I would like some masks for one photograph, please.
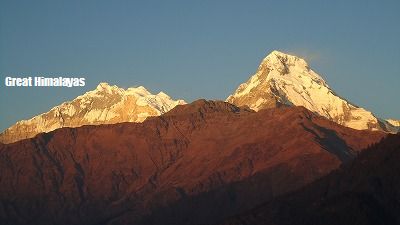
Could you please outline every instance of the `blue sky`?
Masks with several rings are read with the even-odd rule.
[[[0,131],[20,120],[47,111],[53,106],[95,88],[99,82],[104,81],[123,87],[143,85],[155,94],[162,90],[174,98],[182,98],[189,102],[199,98],[214,99],[224,99],[253,74],[261,60],[274,49],[293,53],[306,58],[314,70],[323,76],[328,83],[338,94],[384,118],[400,118],[399,90],[400,80],[400,44],[400,1],[255,1],[183,1],[101,1],[76,1],[41,0],[29,1],[1,0],[0,5],[0,95],[1,114]],[[88,83],[82,88],[14,88],[4,86],[5,76],[43,76],[86,77]]]

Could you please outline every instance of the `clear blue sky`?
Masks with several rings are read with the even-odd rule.
[[[314,70],[321,74],[338,94],[384,118],[393,117],[400,119],[399,89],[400,83],[400,1],[370,1],[366,0],[352,1],[219,1],[215,0],[189,1],[101,1],[15,0],[0,0],[0,9],[0,104],[1,110],[0,131],[19,120],[47,111],[52,107],[94,88],[99,82],[104,81],[123,87],[143,85],[154,93],[163,91],[175,98],[182,98],[189,102],[198,98],[215,99],[224,99],[253,74],[262,58],[274,49],[294,53],[308,59]],[[87,77],[87,86],[80,88],[6,88],[3,81],[6,76],[41,76]]]

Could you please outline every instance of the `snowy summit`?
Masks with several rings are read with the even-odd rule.
[[[267,57],[263,59],[257,71],[249,80],[238,87],[234,94],[230,95],[226,101],[239,106],[246,105],[256,111],[281,105],[289,105],[302,106],[341,125],[360,130],[366,129],[373,130],[382,130],[392,132],[396,132],[399,128],[386,121],[378,118],[370,112],[365,109],[352,104],[345,99],[337,95],[328,85],[323,78],[311,69],[305,60],[296,56],[277,51],[273,51]]]
[[[23,120],[18,122],[0,134],[0,142],[5,143],[9,143],[32,137],[39,133],[51,131],[63,127],[78,127],[84,125],[110,124],[124,122],[141,122],[150,116],[157,116],[169,111],[177,105],[187,104],[184,100],[173,100],[165,93],[161,92],[155,95],[151,93],[142,86],[125,89],[116,86],[112,86],[107,83],[100,83],[95,90],[87,92],[71,101],[63,103],[53,108],[49,111],[27,120]]]

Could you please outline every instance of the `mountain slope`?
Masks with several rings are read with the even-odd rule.
[[[156,95],[151,94],[142,86],[125,90],[116,86],[111,86],[106,83],[100,83],[95,90],[86,93],[69,102],[62,103],[62,104],[53,108],[48,112],[39,115],[27,120],[23,120],[18,122],[0,134],[0,142],[5,143],[11,143],[23,139],[32,137],[39,133],[51,131],[63,127],[78,127],[83,125],[108,124],[124,122],[141,122],[150,116],[157,116],[170,110],[177,105],[186,103],[182,100],[172,100],[169,96],[162,92]]]
[[[327,174],[355,156],[361,149],[381,139],[385,134],[381,132],[359,131],[340,126],[301,107],[281,107],[257,112],[237,107],[228,103],[200,100],[190,104],[178,106],[161,116],[149,118],[142,123],[126,123],[68,128],[62,128],[11,144],[0,144],[0,220],[5,224],[158,224],[182,224],[214,222],[255,206],[270,199],[301,187]]]
[[[279,105],[288,105],[303,106],[310,110],[335,122],[348,127],[360,130],[364,129],[377,130],[383,130],[391,132],[397,132],[397,128],[385,121],[376,117],[370,112],[351,103],[337,95],[319,75],[313,71],[303,59],[277,51],[272,51],[261,63],[257,71],[247,82],[240,85],[234,93],[228,97],[226,101],[239,106],[247,105],[252,109],[257,111],[261,109],[275,107]]]
[[[328,176],[309,185],[302,189],[291,194],[266,203],[242,215],[227,220],[224,225],[301,225],[306,224],[325,225],[348,224],[371,225],[395,225],[400,224],[400,176],[398,171],[400,171],[400,134],[389,136],[379,143],[362,152],[354,161],[344,166]]]

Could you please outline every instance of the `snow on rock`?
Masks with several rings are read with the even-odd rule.
[[[187,104],[184,100],[174,100],[169,96],[163,92],[156,95],[152,94],[142,86],[132,88],[124,89],[114,85],[112,86],[107,83],[100,83],[95,90],[87,92],[71,101],[63,103],[47,112],[36,116],[28,120],[21,120],[0,134],[0,142],[5,143],[11,143],[23,139],[32,137],[39,133],[51,131],[63,127],[78,127],[84,125],[109,124],[124,122],[142,122],[148,117],[153,116],[157,116],[169,111],[177,105]]]
[[[388,123],[394,126],[400,127],[400,120],[389,119],[385,121],[389,122]]]
[[[400,132],[400,120],[389,119],[384,121],[383,120],[383,124],[388,127],[394,127],[395,131]]]
[[[272,51],[261,63],[257,71],[247,82],[240,85],[234,93],[228,97],[226,101],[239,106],[246,105],[256,111],[281,105],[291,105],[302,106],[316,113],[342,125],[359,130],[367,129],[372,130],[382,130],[390,132],[396,132],[397,130],[390,121],[384,125],[381,120],[368,111],[349,102],[345,99],[337,95],[328,85],[321,76],[312,70],[304,59],[277,51]]]

